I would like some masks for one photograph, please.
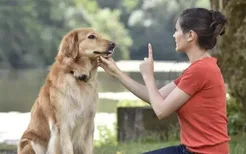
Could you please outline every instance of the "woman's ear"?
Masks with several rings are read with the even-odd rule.
[[[191,42],[196,39],[197,34],[192,30],[190,30],[187,34],[187,41],[190,42]]]
[[[67,57],[75,59],[78,56],[79,50],[78,37],[77,32],[72,32],[70,33],[65,36],[64,37],[62,41],[61,40],[60,49],[59,51],[60,53],[61,54]]]

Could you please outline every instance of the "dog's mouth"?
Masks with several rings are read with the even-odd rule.
[[[99,55],[103,55],[107,56],[111,54],[113,54],[114,50],[110,50],[108,51],[101,52],[99,51],[95,51],[92,53]]]
[[[108,49],[107,47],[106,51],[94,51],[93,53],[97,55],[104,56],[106,56],[107,57],[112,55],[114,51],[116,44],[113,42],[109,42]]]

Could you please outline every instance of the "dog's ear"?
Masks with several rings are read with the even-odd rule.
[[[67,57],[75,59],[78,55],[79,49],[78,36],[77,32],[72,32],[70,33],[64,37],[60,45],[60,49],[59,50],[60,54],[61,54]]]

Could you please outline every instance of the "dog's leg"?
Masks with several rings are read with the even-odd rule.
[[[35,154],[34,150],[31,144],[31,143],[32,142],[27,139],[21,139],[19,144],[18,145],[18,150],[17,154]]]
[[[94,148],[93,143],[94,123],[91,123],[91,121],[87,121],[87,124],[86,124],[82,127],[80,131],[81,137],[81,139],[79,140],[84,141],[80,143],[80,148],[79,146],[80,152],[80,153],[89,154],[93,154],[93,150]]]
[[[57,126],[55,125],[54,124],[52,120],[50,120],[49,123],[50,131],[51,133],[49,142],[48,147],[47,153],[45,154],[60,154],[60,149],[59,142],[60,144],[59,138],[60,140],[59,134],[59,130]]]
[[[85,141],[84,138],[81,138],[78,145],[76,145],[74,150],[74,154],[93,154],[93,137],[90,136],[90,138],[87,138]]]
[[[69,128],[67,126],[63,125],[62,127],[61,125],[60,134],[60,145],[62,154],[74,154],[73,149],[73,145],[71,139],[70,133],[69,132]]]
[[[45,154],[46,148],[40,144],[38,143],[36,143],[27,139],[22,139],[20,142],[20,143],[18,147],[18,154]]]
[[[85,144],[89,146],[86,148],[86,153],[89,154],[93,154],[93,146],[94,148],[93,143],[93,135],[91,135],[87,138],[89,139],[85,142],[88,142]]]

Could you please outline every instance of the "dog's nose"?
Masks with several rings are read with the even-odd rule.
[[[117,45],[113,42],[110,42],[109,45],[109,50],[115,49],[113,48]]]
[[[82,81],[87,81],[88,79],[88,75],[84,74],[78,77],[78,79]]]

